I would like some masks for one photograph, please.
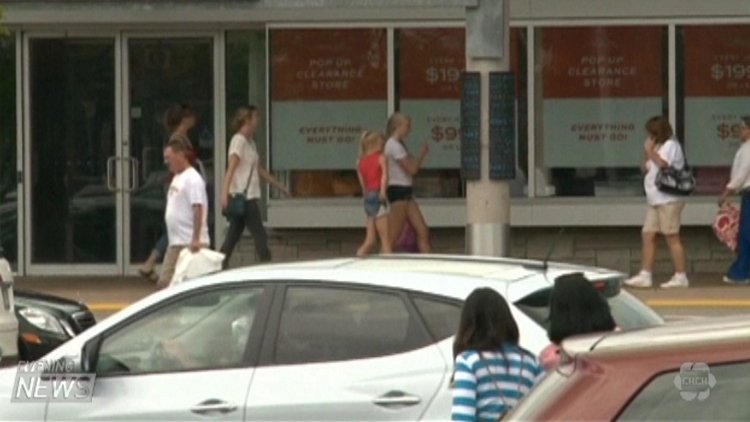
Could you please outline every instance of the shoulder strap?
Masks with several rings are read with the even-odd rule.
[[[676,141],[678,145],[683,156],[684,166],[682,167],[686,170],[689,170],[690,168],[683,144],[681,142],[677,141]]]
[[[502,392],[502,388],[498,380],[495,375],[491,370],[490,366],[484,358],[481,351],[478,352],[480,360],[487,370],[495,385],[497,389],[504,407],[504,412],[508,412],[510,409],[508,405]],[[517,388],[520,393],[523,376],[523,365],[525,361],[525,357],[523,353],[519,353],[521,359],[519,372],[518,377],[519,377],[518,381]],[[510,375],[510,363],[507,357],[503,351],[503,356],[506,361],[507,375]]]

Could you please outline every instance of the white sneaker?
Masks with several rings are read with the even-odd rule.
[[[670,280],[664,283],[659,286],[663,289],[684,288],[690,287],[689,286],[689,282],[687,278],[681,279],[678,278],[673,276]]]
[[[723,276],[723,282],[728,284],[737,285],[745,285],[750,283],[750,280],[737,280],[731,279],[727,276]]]
[[[652,287],[652,281],[649,279],[639,274],[623,282],[626,286],[638,288],[648,288]]]

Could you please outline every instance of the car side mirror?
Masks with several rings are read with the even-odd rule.
[[[83,347],[81,351],[81,368],[84,373],[95,373],[98,361],[99,349],[102,341],[102,337],[96,337],[86,343]]]

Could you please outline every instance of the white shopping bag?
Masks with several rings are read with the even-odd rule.
[[[188,248],[184,248],[180,254],[175,269],[175,273],[170,283],[170,287],[176,285],[192,278],[222,270],[222,265],[225,255],[219,252],[214,251],[207,248],[202,249],[196,253],[192,253]]]

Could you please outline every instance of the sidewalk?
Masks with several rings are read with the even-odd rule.
[[[156,291],[154,283],[135,277],[23,277],[16,280],[16,288],[41,292],[83,301],[94,311],[116,311]],[[655,287],[650,289],[627,289],[653,307],[750,307],[750,286],[734,286],[723,283],[719,274],[693,274],[689,276],[691,284],[689,289],[662,290],[657,285],[670,277],[668,276],[655,277]]]
[[[35,291],[68,298],[86,303],[94,311],[116,311],[158,290],[154,283],[139,277],[19,277],[16,281],[16,289]]]

